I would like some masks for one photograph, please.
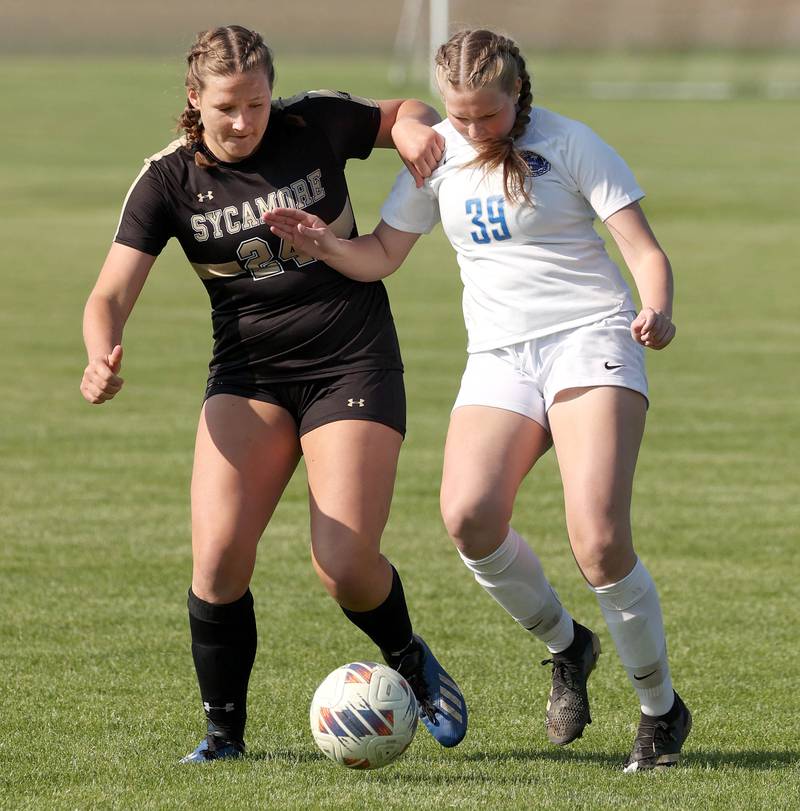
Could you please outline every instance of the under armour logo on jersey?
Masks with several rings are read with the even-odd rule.
[[[222,706],[213,706],[208,702],[203,702],[203,706],[206,712],[213,710],[223,710],[226,712],[234,712],[234,702],[229,702]]]
[[[353,407],[357,406],[360,407],[364,407],[366,401],[362,398],[358,399],[349,398],[347,402],[348,407]]]
[[[198,193],[197,197],[200,203],[204,201],[209,200],[209,201],[214,199],[213,193],[210,189],[206,194]]]

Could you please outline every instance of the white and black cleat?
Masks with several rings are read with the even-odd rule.
[[[676,692],[672,709],[665,715],[653,717],[642,714],[631,754],[628,758],[623,769],[626,774],[641,771],[662,771],[677,765],[682,747],[692,728],[692,717],[690,711]]]

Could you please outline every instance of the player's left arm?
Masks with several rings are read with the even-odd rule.
[[[634,339],[644,346],[657,350],[666,347],[675,336],[676,328],[672,321],[673,287],[673,276],[669,260],[659,244],[638,202],[634,202],[608,217],[604,222],[618,247],[635,281],[641,302],[641,309],[631,326],[631,332]]]
[[[399,231],[381,220],[372,233],[349,239],[338,238],[321,218],[299,209],[279,207],[264,213],[261,218],[270,228],[271,232],[293,246],[297,252],[313,256],[351,279],[363,282],[377,281],[393,273],[403,262],[421,234]]]
[[[381,120],[375,143],[375,147],[395,148],[414,179],[417,187],[421,187],[425,179],[436,169],[442,157],[445,143],[443,136],[431,128],[442,119],[434,108],[415,99],[377,100],[381,115]]]

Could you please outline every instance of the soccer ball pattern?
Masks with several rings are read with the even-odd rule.
[[[416,731],[418,719],[418,706],[410,686],[398,672],[384,665],[371,662],[355,662],[341,666],[329,674],[317,688],[311,704],[310,723],[314,740],[323,753],[332,760],[349,768],[374,769],[387,765],[400,756],[410,744]]]

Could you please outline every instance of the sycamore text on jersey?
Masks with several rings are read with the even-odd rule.
[[[240,210],[235,204],[211,210],[203,214],[193,214],[190,220],[195,239],[199,242],[204,242],[210,238],[219,239],[228,234],[235,234],[262,225],[261,217],[264,213],[277,207],[290,207],[303,209],[325,198],[325,191],[322,185],[320,169],[316,169],[303,179],[296,180],[288,186],[269,193],[266,198],[258,196],[252,201],[242,201]]]

